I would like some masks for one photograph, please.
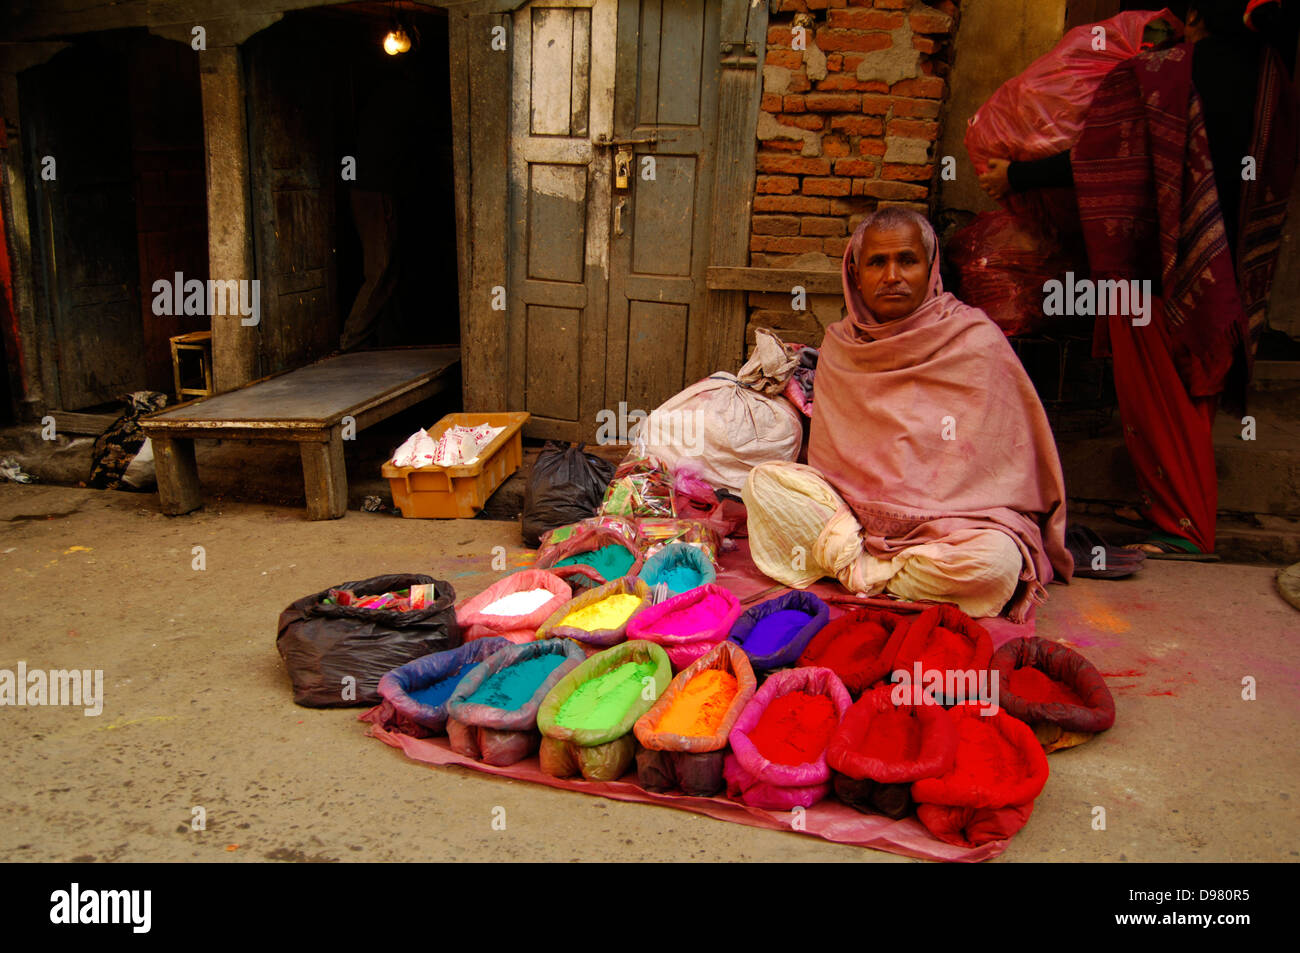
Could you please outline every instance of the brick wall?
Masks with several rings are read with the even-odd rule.
[[[936,145],[958,9],[952,0],[772,0],[759,120],[754,210],[750,240],[751,266],[838,272],[848,238],[865,215],[882,204],[907,205],[926,213],[936,175]],[[819,344],[825,326],[841,317],[842,299],[839,295],[809,295],[807,312],[791,311],[791,294],[749,294],[749,339],[757,326],[774,327],[786,340]],[[804,49],[798,49],[798,27],[803,27]]]

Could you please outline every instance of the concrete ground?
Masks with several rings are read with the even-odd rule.
[[[105,701],[101,716],[59,707],[0,707],[0,856],[13,860],[313,860],[762,860],[893,861],[905,859],[797,834],[758,830],[656,806],[629,804],[407,761],[398,751],[366,737],[356,711],[296,708],[274,642],[278,612],[295,598],[341,581],[396,571],[420,571],[451,580],[463,598],[492,582],[492,547],[505,546],[512,569],[526,558],[515,523],[480,520],[433,523],[351,511],[341,521],[307,522],[300,508],[220,502],[185,517],[162,517],[155,496],[0,483],[0,578],[4,578],[0,669],[103,669]],[[1011,843],[1001,860],[1290,861],[1300,856],[1300,762],[1292,750],[1300,715],[1300,615],[1275,591],[1275,566],[1152,562],[1134,579],[1053,586],[1037,634],[1075,645],[1107,675],[1119,710],[1115,728],[1082,747],[1050,755],[1051,776],[1027,827]],[[493,807],[505,807],[506,830],[492,829]],[[190,829],[196,806],[206,813],[206,831]],[[1245,678],[1255,680],[1257,699],[1242,700]],[[205,570],[193,569],[195,545],[204,547]]]

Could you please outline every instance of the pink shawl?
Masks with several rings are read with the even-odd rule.
[[[892,322],[879,323],[869,311],[857,286],[857,255],[864,234],[860,226],[845,253],[841,270],[848,315],[827,329],[817,368],[817,412],[812,418],[808,460],[836,489],[860,521],[866,551],[885,559],[914,544],[962,540],[973,529],[997,529],[1014,538],[1024,559],[1020,582],[1005,612],[1018,622],[1046,598],[1045,584],[1055,576],[1068,582],[1074,565],[1065,545],[1066,499],[1059,459],[1045,412],[1025,371],[999,328],[981,311],[942,291],[937,250],[930,270],[928,295],[916,312]]]

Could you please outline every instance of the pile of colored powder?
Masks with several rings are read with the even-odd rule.
[[[1029,703],[1059,703],[1086,707],[1086,703],[1068,686],[1055,680],[1037,668],[1032,667],[1016,668],[1011,674],[1008,687],[1011,693]]]
[[[627,662],[603,674],[588,680],[574,690],[560,707],[556,715],[556,724],[575,730],[607,728],[619,722],[643,691],[643,678],[653,675],[656,666],[650,662]]]
[[[972,790],[996,791],[1003,785],[1032,775],[1030,763],[1021,749],[1009,741],[996,724],[1001,716],[987,717],[977,715],[973,717],[963,717],[958,720],[958,742],[953,769],[947,777],[956,785],[968,785]]]
[[[658,574],[654,583],[665,583],[672,594],[679,594],[700,586],[703,581],[702,575],[697,567],[687,564],[675,564]]]
[[[465,700],[469,703],[483,704],[506,710],[517,710],[528,702],[551,673],[565,660],[561,654],[551,652],[519,661],[491,675],[483,681],[475,692]]]
[[[418,689],[407,692],[409,697],[419,703],[435,708],[442,706],[448,699],[468,670],[463,668],[444,677],[440,680]]]
[[[811,617],[805,612],[798,610],[781,610],[769,614],[758,621],[743,643],[744,650],[752,656],[759,657],[770,655],[786,646],[798,631],[808,624]]]
[[[575,610],[564,617],[560,624],[590,632],[603,630],[616,629],[623,625],[642,602],[640,597],[628,594],[615,594]]]
[[[973,667],[973,657],[976,643],[974,639],[937,625],[931,633],[923,649],[921,659],[923,670],[960,671],[967,670]]]
[[[554,593],[544,588],[513,592],[494,601],[481,610],[483,615],[502,616],[524,616],[532,613],[555,597]]]
[[[833,638],[817,661],[818,664],[838,672],[851,670],[878,657],[885,648],[890,636],[883,626],[874,622],[866,622],[845,631]]]
[[[696,674],[681,690],[655,726],[655,731],[688,736],[712,736],[718,731],[738,691],[738,682],[732,674],[718,669],[706,669]]]
[[[636,559],[630,550],[620,544],[610,544],[591,551],[577,554],[559,561],[554,567],[561,567],[575,565],[584,565],[592,567],[606,582],[626,575]]]
[[[892,764],[915,761],[921,752],[922,731],[921,722],[914,709],[892,707],[874,714],[869,723],[865,736],[858,746],[858,751],[865,756],[876,758],[887,764]]]
[[[838,717],[831,699],[826,695],[795,691],[774,699],[767,707],[749,736],[760,754],[774,764],[797,765],[817,760],[823,753],[838,725]]]
[[[711,592],[705,592],[701,598],[685,601],[678,607],[661,616],[652,628],[656,634],[680,636],[687,636],[714,629],[718,626],[719,622],[726,617],[729,607],[723,598]]]

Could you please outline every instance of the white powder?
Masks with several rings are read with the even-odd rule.
[[[481,610],[484,615],[505,616],[525,616],[530,614],[552,599],[556,595],[545,587],[533,590],[519,591],[506,595],[490,604]]]

